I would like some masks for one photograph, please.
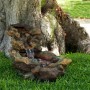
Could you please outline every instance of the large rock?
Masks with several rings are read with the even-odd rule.
[[[55,55],[55,54],[48,51],[42,51],[44,52],[36,53],[35,56],[37,58],[42,59],[53,63],[54,61],[54,63],[58,61],[59,60],[61,59],[59,58]]]
[[[60,76],[64,75],[64,71],[57,70],[59,69],[57,68],[50,68],[44,67],[46,68],[41,68],[39,74],[38,72],[37,78],[39,78],[41,80],[53,80],[51,81],[56,80],[57,77]]]

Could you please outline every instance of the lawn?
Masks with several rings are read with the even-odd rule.
[[[90,90],[90,55],[88,54],[79,54],[81,53],[67,54],[63,56],[68,57],[72,59],[73,61],[71,65],[70,64],[66,70],[66,74],[62,77],[60,77],[54,82],[50,82],[46,81],[44,82],[28,80],[25,80],[17,74],[15,70],[12,66],[12,61],[6,58],[5,57],[3,53],[0,53],[0,90]]]
[[[88,0],[88,1],[74,0],[68,0],[64,3],[61,2],[61,7],[66,11],[64,12],[68,12],[72,17],[77,18],[90,18],[90,1]]]

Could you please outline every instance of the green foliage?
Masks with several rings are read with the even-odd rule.
[[[42,7],[46,4],[46,0],[41,0],[41,7]]]
[[[66,70],[66,74],[62,77],[60,77],[54,82],[50,82],[46,81],[44,82],[28,80],[29,79],[25,80],[17,74],[15,70],[12,66],[12,61],[6,58],[5,58],[3,53],[0,53],[0,90],[90,90],[90,55],[86,54],[75,53],[73,54],[74,53],[64,55],[64,56],[72,59],[73,61],[71,65],[70,64]]]

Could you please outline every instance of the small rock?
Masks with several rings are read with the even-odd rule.
[[[23,57],[21,58],[15,58],[15,62],[22,62],[26,64],[30,64],[30,63],[32,60],[27,57]]]
[[[28,73],[23,74],[23,76],[25,79],[29,79],[28,78],[33,80],[35,78],[33,74],[30,72]]]
[[[31,68],[26,64],[22,62],[14,62],[13,64],[14,68],[15,68],[20,71],[26,73],[30,72],[31,70]]]
[[[36,68],[31,69],[31,72],[35,75],[37,75],[39,72],[41,67],[39,66],[34,67]]]
[[[41,30],[36,28],[34,28],[34,29],[30,31],[31,35],[40,35],[41,34]]]
[[[59,64],[64,65],[62,66],[66,66],[69,65],[72,61],[73,60],[69,59],[66,58],[62,60]]]
[[[48,51],[43,51],[41,52],[36,54],[35,57],[40,59],[45,60],[52,62],[57,62],[58,60],[59,59],[55,57],[58,57],[54,54]]]

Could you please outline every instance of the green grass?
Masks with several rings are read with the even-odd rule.
[[[72,0],[74,1],[68,1],[62,5],[62,8],[72,16],[72,17],[77,18],[90,18],[90,1],[78,1]]]
[[[6,59],[2,53],[0,53],[0,90],[90,90],[90,55],[86,54],[75,53],[73,54],[67,54],[64,56],[71,58],[73,61],[71,65],[70,64],[66,70],[66,74],[62,77],[60,77],[55,81],[57,82],[42,82],[29,80],[25,80],[17,74],[15,70],[12,66],[12,61],[7,59],[7,57]]]

